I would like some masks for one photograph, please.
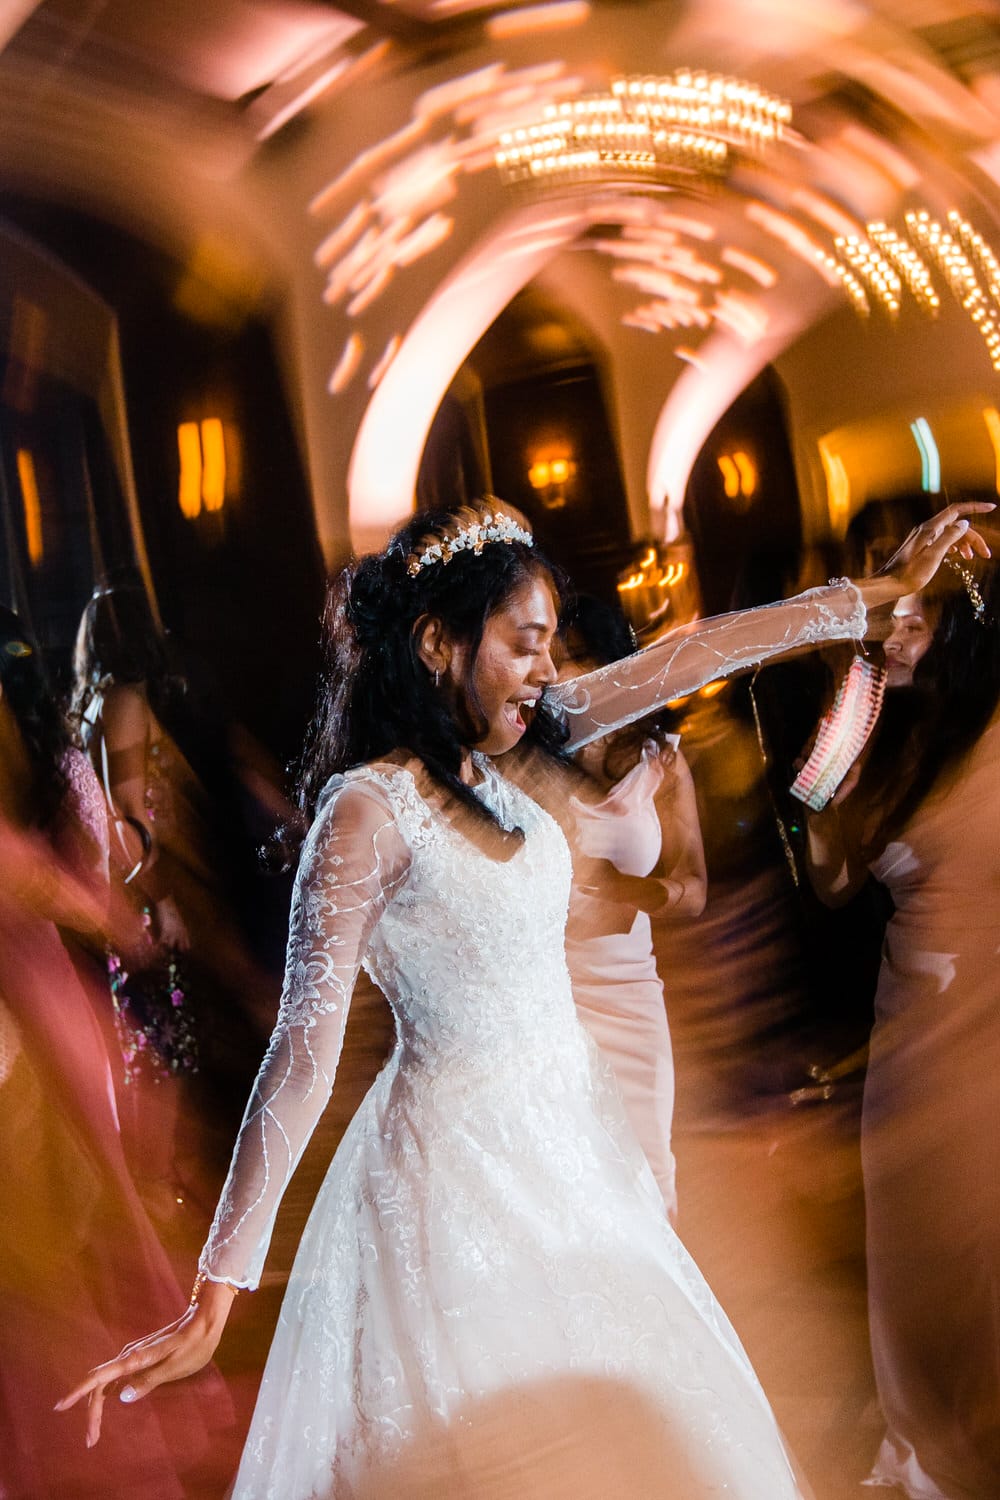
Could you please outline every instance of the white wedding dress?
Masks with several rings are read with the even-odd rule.
[[[644,1413],[654,1461],[619,1493],[691,1500],[794,1500],[800,1493],[770,1408],[736,1335],[670,1226],[651,1171],[628,1125],[608,1067],[577,1019],[562,945],[571,873],[569,850],[557,822],[477,755],[478,794],[506,827],[523,829],[524,843],[506,863],[482,853],[394,761],[362,767],[331,779],[303,850],[293,903],[285,986],[279,1020],[258,1077],[201,1266],[210,1277],[249,1287],[259,1281],[279,1199],[332,1088],[352,986],[362,963],[394,1006],[397,1044],[337,1150],[301,1239],[232,1500],[354,1500],[415,1494],[406,1477],[431,1462],[440,1483],[426,1494],[495,1495],[472,1441],[482,1431],[508,1444],[489,1453],[490,1474],[525,1461],[524,1446],[538,1439],[540,1466],[554,1458],[544,1412],[564,1409],[567,1388],[599,1395],[595,1412]],[[557,690],[578,743],[709,679],[800,644],[863,635],[866,615],[855,589],[836,584],[766,609],[718,620]],[[587,1478],[610,1434],[576,1422],[568,1439],[581,1465],[579,1486],[530,1489],[530,1462],[518,1494],[599,1494]],[[524,1401],[513,1425],[501,1417],[519,1392]]]

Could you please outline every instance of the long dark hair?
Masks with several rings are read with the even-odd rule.
[[[14,613],[0,605],[0,678],[4,702],[9,705],[29,757],[33,779],[29,811],[32,821],[41,827],[47,826],[62,806],[66,791],[65,757],[72,743],[69,727],[51,687],[37,644]]]
[[[878,841],[882,847],[900,832],[934,788],[953,775],[987,727],[1000,702],[1000,574],[990,567],[977,582],[984,609],[978,618],[966,588],[954,574],[944,569],[920,597],[933,629],[932,642],[914,670],[912,686],[889,691],[859,786],[860,806],[869,810],[868,819],[879,824]]]
[[[298,771],[299,803],[309,818],[329,777],[402,748],[417,756],[434,778],[483,825],[489,822],[505,848],[511,838],[460,777],[463,752],[483,737],[488,727],[475,691],[472,673],[486,624],[523,585],[542,575],[560,596],[560,584],[553,566],[533,547],[520,540],[489,542],[477,552],[470,547],[410,572],[410,561],[424,551],[429,538],[446,538],[483,515],[495,513],[500,502],[485,499],[453,511],[419,513],[395,534],[383,553],[365,556],[342,572],[331,584],[324,615],[324,670],[317,708]],[[469,647],[469,666],[456,698],[437,688],[418,654],[418,626],[426,618],[439,619],[451,637]],[[526,738],[550,754],[558,755],[567,734],[542,700],[534,714]]]
[[[157,719],[168,725],[183,693],[183,682],[170,661],[167,643],[154,618],[145,590],[140,583],[128,582],[97,586],[83,611],[74,652],[74,687],[71,704],[71,717],[82,726],[93,700],[104,695],[113,684],[141,686]]]

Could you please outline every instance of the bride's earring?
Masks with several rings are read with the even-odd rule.
[[[433,676],[434,684],[435,688],[438,688],[440,684],[440,669],[435,669]]]

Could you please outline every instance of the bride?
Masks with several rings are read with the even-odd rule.
[[[608,1069],[577,1020],[563,951],[571,857],[558,821],[559,756],[715,678],[808,643],[864,636],[867,610],[923,587],[950,548],[989,555],[967,517],[988,505],[954,504],[913,532],[881,575],[854,584],[845,579],[777,605],[698,623],[623,661],[558,685],[551,655],[559,603],[554,576],[517,516],[493,500],[411,520],[380,555],[364,558],[335,584],[329,682],[311,740],[303,795],[313,819],[298,869],[280,1014],[249,1103],[189,1306],[176,1321],[92,1371],[59,1405],[89,1399],[88,1445],[98,1440],[107,1393],[128,1404],[203,1366],[215,1351],[236,1291],[258,1285],[280,1198],[332,1089],[352,989],[361,964],[387,994],[396,1015],[397,1044],[334,1156],[299,1247],[234,1490],[234,1500],[324,1500],[393,1495],[608,1494],[742,1500],[793,1500],[800,1492],[771,1410],[737,1337],[670,1225],[655,1180],[628,1126]],[[501,776],[490,758],[530,743],[539,769],[534,796]]]

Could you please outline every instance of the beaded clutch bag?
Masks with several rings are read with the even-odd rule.
[[[821,811],[829,802],[868,741],[880,711],[885,689],[886,670],[857,655],[840,684],[832,708],[821,718],[813,750],[789,789],[792,794],[814,811]]]

